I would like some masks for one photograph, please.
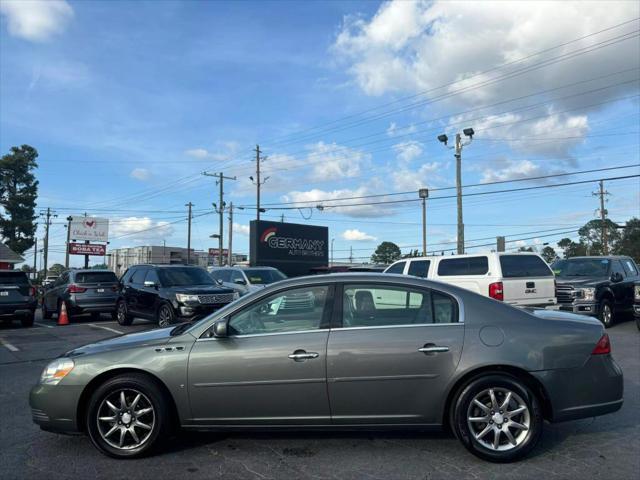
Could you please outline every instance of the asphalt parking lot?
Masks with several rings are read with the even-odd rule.
[[[638,478],[640,470],[640,334],[632,320],[619,324],[609,330],[613,347],[613,355],[625,373],[625,404],[619,412],[607,416],[553,425],[547,424],[540,444],[529,458],[516,464],[498,465],[484,462],[472,456],[449,434],[392,432],[322,433],[237,433],[225,435],[202,433],[180,434],[160,454],[149,458],[121,461],[109,459],[97,452],[86,438],[79,436],[64,436],[43,432],[32,423],[28,402],[28,392],[48,360],[73,347],[119,334],[154,328],[150,323],[138,320],[130,327],[122,327],[105,316],[101,321],[78,318],[69,326],[56,326],[55,322],[37,318],[33,329],[22,329],[17,322],[9,326],[0,323],[0,400],[2,407],[0,426],[0,477],[4,479],[150,478],[295,479],[507,479],[585,479],[589,478],[626,479]]]

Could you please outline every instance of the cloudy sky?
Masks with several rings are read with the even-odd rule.
[[[416,199],[418,188],[432,188],[428,209],[428,249],[439,251],[455,247],[455,198],[450,198],[455,178],[454,154],[435,139],[443,132],[451,138],[463,128],[473,127],[477,134],[463,152],[463,184],[468,185],[635,164],[639,163],[640,6],[638,2],[551,2],[183,2],[3,1],[0,5],[0,150],[5,154],[12,145],[29,144],[39,149],[40,208],[53,207],[59,215],[52,227],[52,259],[63,259],[64,216],[86,212],[111,218],[111,247],[149,244],[186,245],[186,202],[194,202],[193,246],[202,249],[212,246],[209,235],[217,232],[218,218],[210,213],[218,191],[213,178],[200,175],[204,170],[238,178],[225,183],[226,200],[237,205],[234,245],[237,251],[248,252],[248,222],[255,214],[255,189],[249,177],[255,173],[254,148],[257,143],[268,159],[263,163],[265,218],[329,226],[337,258],[368,257],[379,241],[392,240],[407,250],[421,246],[420,202],[379,203],[391,200]],[[595,216],[597,179],[639,174],[637,167],[523,182],[465,188],[465,194],[594,179],[583,184],[488,195],[471,195],[465,198],[466,241],[478,251],[496,235],[506,235],[511,247],[555,242]],[[639,178],[607,181],[609,217],[620,222],[640,213]]]

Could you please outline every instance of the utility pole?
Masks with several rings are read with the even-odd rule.
[[[223,266],[223,240],[224,218],[224,213],[226,205],[224,201],[224,179],[232,180],[236,181],[236,176],[232,177],[224,176],[223,172],[214,174],[203,171],[203,175],[217,178],[216,183],[219,187],[219,205],[213,204],[215,210],[219,215],[219,265]]]
[[[229,229],[228,252],[228,266],[232,266],[232,256],[233,222],[233,202],[230,203],[229,212],[229,218],[228,216],[229,224],[228,229]]]
[[[426,200],[429,194],[428,189],[424,188],[420,188],[418,193],[422,201],[422,230],[423,248],[422,255],[425,256],[427,255],[427,251],[426,228]]]
[[[256,220],[260,220],[261,207],[260,206],[260,190],[261,186],[270,178],[265,176],[264,180],[261,180],[260,162],[266,160],[266,156],[261,159],[260,154],[261,152],[258,144],[256,146],[255,150],[256,154],[256,179],[252,176],[249,177],[252,182],[256,185],[257,190],[256,213]]]
[[[352,246],[350,246],[350,250],[349,263],[353,263],[353,251]]]
[[[69,267],[69,249],[71,233],[71,223],[73,219],[73,217],[69,216],[66,218],[67,222],[67,232],[66,247],[65,264],[65,268],[68,269]]]
[[[608,212],[605,206],[605,196],[611,194],[604,190],[604,181],[600,179],[599,184],[599,191],[593,193],[594,196],[599,196],[600,200],[600,208],[599,208],[601,223],[601,237],[603,252],[604,255],[608,255],[608,234],[606,221]]]
[[[47,208],[46,212],[40,212],[40,216],[45,216],[45,227],[44,250],[44,278],[46,278],[48,271],[48,255],[49,235],[49,231],[51,223],[51,217],[58,217],[50,208]]]
[[[38,249],[37,244],[38,240],[36,236],[34,239],[34,258],[33,267],[34,275],[33,280],[37,282],[38,277],[37,264]]]
[[[457,203],[457,254],[464,254],[464,228],[462,206],[462,189],[461,166],[461,158],[463,148],[471,143],[474,133],[473,128],[465,128],[462,133],[469,138],[469,142],[463,143],[461,134],[457,133],[455,137],[455,146],[447,148],[455,148],[455,153],[454,154],[456,161],[456,181]],[[447,146],[448,137],[445,133],[437,137],[440,142]]]
[[[86,269],[90,268],[89,267],[89,255],[85,255],[84,267]],[[84,244],[88,244],[90,243],[89,240],[85,240]],[[88,216],[86,211],[84,214],[85,219]]]
[[[192,212],[192,207],[194,206],[191,201],[189,203],[184,205],[188,207],[188,228],[187,251],[187,265],[191,264],[191,234]]]

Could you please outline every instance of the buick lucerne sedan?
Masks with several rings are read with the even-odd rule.
[[[205,430],[269,429],[415,429],[450,428],[467,449],[481,458],[502,463],[526,456],[540,438],[544,421],[555,422],[607,414],[621,408],[623,401],[623,373],[611,357],[609,340],[598,320],[563,312],[520,310],[503,303],[451,285],[405,276],[382,274],[337,274],[285,280],[246,296],[198,322],[117,337],[78,348],[49,363],[30,395],[33,419],[42,429],[57,432],[85,432],[98,449],[112,457],[132,457],[150,453],[177,428]],[[314,298],[312,308],[289,309],[287,298]]]

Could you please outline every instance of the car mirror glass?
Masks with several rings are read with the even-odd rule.
[[[158,286],[157,285],[156,282],[152,281],[144,281],[144,286],[146,287],[150,287],[154,288]]]
[[[226,319],[222,320],[220,320],[215,323],[214,324],[211,330],[213,334],[214,337],[223,338],[228,336],[228,323]]]
[[[234,283],[237,284],[242,285],[246,285],[246,281],[243,279],[238,279],[240,278],[236,279],[235,278]]]

